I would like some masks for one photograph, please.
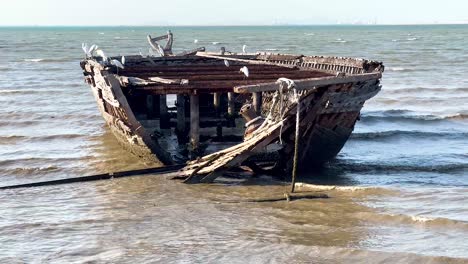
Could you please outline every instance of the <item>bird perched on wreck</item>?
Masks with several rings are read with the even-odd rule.
[[[240,70],[239,72],[243,73],[246,77],[249,77],[249,69],[245,66],[243,66]]]
[[[92,57],[94,52],[98,49],[98,46],[93,44],[88,50],[88,44],[86,43],[82,43],[82,48],[87,57]]]
[[[119,61],[115,59],[112,59],[110,62],[110,64],[115,66],[121,69],[124,69],[124,65]]]
[[[103,61],[107,61],[108,59],[109,58],[105,55],[104,51],[101,50],[101,49],[97,49],[99,50],[96,50],[96,54],[101,57],[102,57],[102,59]]]
[[[230,67],[230,64],[228,60],[224,60],[224,63],[226,67]]]
[[[243,48],[242,46],[243,53],[246,53],[246,47],[248,46],[244,45],[243,44]]]

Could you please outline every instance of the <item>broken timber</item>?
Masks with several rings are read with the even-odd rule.
[[[197,52],[189,51],[174,55],[172,51],[173,35],[169,32],[162,36],[148,39],[153,49],[161,53],[162,57],[126,56],[125,69],[115,68],[100,57],[90,57],[81,62],[86,82],[90,85],[102,116],[121,145],[130,152],[148,161],[164,164],[183,163],[190,158],[195,159],[187,163],[180,172],[189,183],[210,182],[231,168],[247,163],[256,166],[254,158],[274,154],[277,167],[284,171],[291,171],[288,167],[294,155],[294,125],[296,105],[289,100],[291,94],[287,91],[279,92],[277,80],[283,78],[293,81],[300,97],[299,129],[301,142],[297,154],[300,165],[319,166],[335,157],[341,149],[353,130],[365,101],[374,96],[380,91],[380,81],[384,67],[382,63],[363,59],[264,53],[236,54],[223,50],[219,53]],[[238,111],[248,104],[255,110],[244,120]],[[245,66],[249,71],[249,77],[238,71]],[[168,40],[164,47],[157,43],[162,40]],[[177,134],[177,140],[171,139],[174,130]],[[176,96],[178,101],[175,105],[171,102]]]

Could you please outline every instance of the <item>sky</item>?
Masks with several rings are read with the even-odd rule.
[[[154,0],[133,0],[129,1],[111,0],[0,0],[0,26],[19,26],[23,25],[54,26],[62,25],[67,26],[77,25],[90,26],[94,25],[109,26],[132,25],[139,26],[174,25],[265,25],[292,24],[341,24],[362,23],[393,24],[468,23],[468,0],[389,0],[385,1],[373,0],[323,0],[319,1],[309,0],[172,0],[168,1]]]

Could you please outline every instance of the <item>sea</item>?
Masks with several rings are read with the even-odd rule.
[[[254,203],[245,200],[280,195],[290,190],[289,184],[263,176],[244,181],[230,180],[207,185],[187,185],[155,176],[135,177],[103,181],[0,191],[0,263],[468,263],[468,25],[376,26],[139,27],[0,27],[0,186],[151,167],[120,148],[99,113],[90,89],[84,82],[79,63],[84,57],[81,43],[96,44],[109,55],[150,54],[146,35],[158,36],[172,29],[175,52],[203,46],[209,51],[219,51],[222,46],[228,51],[241,52],[244,44],[247,52],[265,51],[274,53],[358,57],[385,62],[381,93],[366,103],[353,134],[339,155],[322,170],[304,175],[315,191],[327,193],[330,198],[284,202]]]

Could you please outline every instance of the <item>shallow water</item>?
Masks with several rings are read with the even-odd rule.
[[[315,184],[347,186],[331,190],[315,190],[330,195],[330,199],[269,203],[231,203],[233,201],[284,193],[289,187],[266,178],[255,179],[242,183],[234,180],[212,185],[189,186],[157,178],[140,177],[98,182],[0,192],[0,261],[9,263],[38,262],[225,262],[234,263],[257,262],[281,262],[354,263],[363,261],[390,263],[448,262],[463,263],[468,259],[468,158],[468,26],[390,26],[338,27],[310,26],[304,27],[243,27],[173,28],[176,51],[204,46],[213,51],[223,46],[232,51],[241,51],[244,43],[249,51],[261,50],[274,52],[361,57],[384,61],[386,66],[382,92],[366,104],[354,134],[338,157],[322,171],[307,176]],[[83,57],[81,42],[96,43],[110,55],[148,53],[145,35],[164,33],[165,28],[0,28],[0,172],[2,185],[138,168],[147,166],[121,149],[105,126],[89,89],[83,82],[79,61]]]

